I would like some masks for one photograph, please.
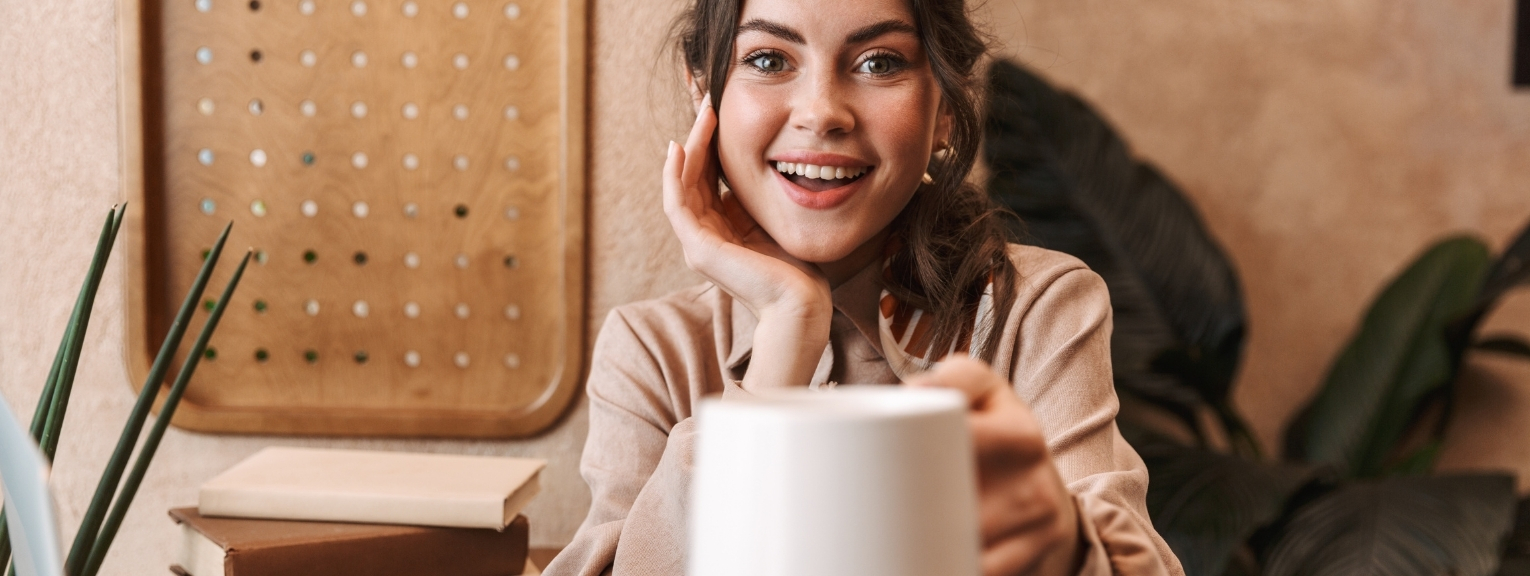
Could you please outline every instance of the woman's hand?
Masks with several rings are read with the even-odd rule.
[[[1074,501],[1054,466],[1039,425],[1028,406],[1012,390],[1010,384],[993,372],[986,363],[963,356],[952,356],[928,372],[909,380],[910,385],[959,389],[969,398],[969,422],[977,458],[979,482],[979,516],[984,549],[982,563],[984,576],[1008,576],[1020,574],[1063,575],[1077,572],[1080,536],[1079,521]]]
[[[731,192],[718,193],[718,165],[709,149],[717,123],[709,96],[701,102],[699,114],[683,148],[671,141],[664,170],[664,209],[681,244],[687,265],[743,303],[759,320],[754,337],[754,349],[743,387],[806,385],[827,343],[832,309],[828,282],[814,265],[800,261],[784,251],[747,212]]]

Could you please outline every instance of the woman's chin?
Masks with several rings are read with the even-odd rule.
[[[834,263],[843,260],[856,250],[862,242],[857,242],[853,239],[845,238],[826,238],[809,234],[802,234],[788,239],[776,238],[779,245],[791,256],[801,261],[816,264]]]

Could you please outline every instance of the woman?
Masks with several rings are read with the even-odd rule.
[[[694,438],[693,406],[705,394],[735,395],[769,387],[898,382],[960,389],[972,400],[971,423],[978,460],[984,574],[1178,574],[1181,567],[1145,517],[1147,471],[1117,431],[1109,360],[1110,304],[1103,282],[1077,260],[1062,254],[1008,244],[996,211],[981,192],[963,184],[976,156],[979,124],[974,95],[974,67],[985,48],[959,0],[701,0],[681,21],[680,45],[698,116],[685,145],[670,144],[664,171],[664,208],[691,267],[711,281],[703,286],[613,310],[597,340],[589,380],[590,430],[581,468],[593,494],[592,508],[574,540],[547,569],[547,575],[684,574],[686,503]]]

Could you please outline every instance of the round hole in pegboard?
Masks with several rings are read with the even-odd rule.
[[[211,253],[211,248],[204,248],[200,253],[201,260],[206,261],[209,257]]]
[[[249,159],[252,165],[256,167],[263,167],[266,165],[268,158],[266,152],[261,149],[253,149],[249,155]]]
[[[311,166],[316,162],[316,157],[314,153],[310,151],[305,151],[301,156],[301,162],[306,166]]]
[[[299,104],[300,112],[307,117],[312,117],[316,115],[317,109],[316,104],[310,100],[304,100]]]
[[[407,170],[416,170],[419,166],[419,158],[414,154],[410,153],[404,155],[402,159],[402,165]]]
[[[362,0],[356,0],[351,3],[350,8],[353,15],[359,17],[364,16],[367,12],[368,8],[366,3]]]
[[[316,251],[311,249],[303,251],[302,257],[305,263],[310,264],[314,264],[318,257]],[[317,306],[316,302],[314,306]]]
[[[518,171],[521,167],[521,160],[516,156],[510,156],[505,159],[504,164],[505,168],[509,171]]]
[[[255,312],[259,314],[263,314],[269,309],[269,305],[264,299],[258,299],[254,301],[252,306]]]
[[[507,220],[518,220],[520,217],[520,211],[518,207],[511,206],[505,209],[504,215]]]
[[[301,64],[306,67],[312,67],[316,65],[317,61],[316,53],[311,50],[303,50],[299,55],[299,59]]]
[[[205,198],[200,201],[199,206],[200,211],[207,215],[212,215],[216,210],[216,202],[210,198]]]
[[[503,259],[503,263],[506,268],[512,269],[517,268],[519,262],[517,257],[513,255],[506,255]]]
[[[462,2],[457,2],[452,7],[452,15],[458,19],[465,19],[469,14],[469,8],[467,4]]]
[[[307,217],[315,217],[318,212],[318,204],[313,200],[304,200],[300,206],[300,212]]]
[[[457,367],[465,369],[470,365],[470,356],[464,351],[459,351],[454,355],[453,360],[454,363]]]
[[[261,62],[263,57],[263,53],[258,49],[250,50],[249,57],[252,63],[257,63]]]
[[[517,19],[521,16],[521,8],[519,4],[514,2],[511,2],[506,4],[503,10],[505,17],[512,20]]]
[[[367,113],[367,105],[361,101],[356,101],[350,106],[351,113],[354,118],[360,119],[365,117]]]
[[[411,319],[418,318],[420,314],[420,306],[415,302],[406,302],[403,307],[403,311],[406,317]]]
[[[404,264],[407,268],[416,269],[420,266],[421,261],[419,255],[414,252],[407,252],[404,257]]]
[[[504,57],[503,63],[506,69],[512,71],[516,70],[520,67],[521,63],[520,59],[515,54],[511,54]]]
[[[370,310],[369,304],[363,300],[359,300],[354,302],[352,307],[352,311],[355,316],[359,318],[366,318],[369,316]]]
[[[465,303],[458,303],[454,308],[454,313],[457,318],[462,319],[467,319],[470,315],[470,307]]]
[[[508,120],[515,120],[519,118],[519,112],[518,107],[511,105],[507,105],[504,109],[504,117]]]
[[[402,12],[404,16],[412,18],[418,15],[419,9],[418,4],[413,1],[407,1],[402,4]]]
[[[460,121],[466,120],[469,115],[468,107],[464,104],[458,104],[453,107],[453,117]]]
[[[251,100],[248,105],[248,109],[251,114],[257,116],[263,114],[264,108],[263,101],[257,98]]]
[[[402,116],[406,119],[416,119],[419,115],[419,107],[414,103],[410,102],[403,105],[402,110]]]
[[[257,12],[261,9],[262,5],[260,0],[249,0],[248,5],[249,9],[253,12]]]
[[[266,203],[262,200],[258,199],[251,202],[250,208],[251,212],[254,216],[261,217],[265,216],[268,212]],[[257,253],[257,259],[261,257]]]
[[[358,151],[352,154],[352,165],[358,169],[364,169],[368,163],[368,156],[363,152]]]
[[[262,265],[266,264],[269,259],[268,253],[263,249],[256,249],[254,252],[254,259],[257,264]],[[262,308],[265,304],[261,301],[257,301]]]
[[[218,353],[215,347],[207,346],[203,352],[203,356],[206,360],[211,361],[216,360]]]
[[[506,306],[504,313],[507,319],[512,320],[518,320],[521,316],[521,310],[519,306],[514,304],[511,304]]]
[[[365,251],[356,251],[353,256],[353,261],[358,265],[365,265],[368,261],[368,257]]]
[[[521,363],[519,356],[516,354],[512,353],[506,355],[504,358],[504,362],[507,368],[516,369],[520,367]]]
[[[198,162],[205,166],[209,166],[213,164],[215,157],[214,152],[210,149],[203,149],[199,150],[197,156]]]
[[[470,261],[468,255],[459,253],[454,259],[454,265],[460,269],[466,269],[469,265]]]
[[[358,201],[352,204],[352,214],[357,218],[365,218],[369,213],[369,205],[364,201]]]
[[[409,350],[404,355],[404,361],[407,367],[415,368],[419,366],[421,362],[421,356],[417,351]]]
[[[266,349],[262,348],[257,348],[254,352],[254,358],[257,362],[262,363],[266,363],[269,359],[269,353]]]
[[[415,52],[407,51],[401,55],[401,64],[407,69],[412,69],[418,66],[418,56]]]
[[[205,65],[211,63],[213,56],[212,50],[207,47],[199,47],[195,52],[195,57],[198,62]]]
[[[197,11],[205,13],[210,11],[212,8],[212,0],[194,0],[194,6]]]
[[[469,211],[468,207],[464,204],[459,204],[454,207],[453,211],[454,215],[458,218],[464,218],[468,215]]]
[[[464,171],[468,169],[469,165],[469,160],[467,156],[458,154],[453,157],[453,164],[454,168],[460,171]]]
[[[313,349],[308,349],[303,352],[303,357],[305,361],[309,364],[316,364],[319,359],[319,355],[317,351]]]
[[[310,299],[305,301],[303,307],[304,313],[309,316],[317,316],[320,311],[320,303],[316,300]]]
[[[362,68],[366,66],[368,62],[368,57],[364,51],[359,50],[352,53],[351,60],[352,65],[357,68]]]
[[[210,312],[214,310],[217,305],[217,301],[214,299],[208,298],[203,300],[203,307],[205,311]]]
[[[197,104],[198,111],[204,115],[211,115],[215,110],[215,102],[209,98],[201,98]]]
[[[469,65],[470,61],[468,56],[464,53],[459,53],[454,55],[452,61],[453,66],[459,70],[465,70]]]
[[[315,11],[316,5],[314,0],[301,0],[298,4],[299,12],[304,15],[312,15]]]
[[[415,203],[408,203],[404,205],[403,210],[406,217],[413,219],[418,217],[419,213],[419,206]]]

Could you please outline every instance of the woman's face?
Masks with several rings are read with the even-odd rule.
[[[939,89],[915,31],[914,20],[904,0],[747,0],[743,7],[731,71],[718,112],[717,144],[721,167],[743,206],[790,255],[808,262],[834,264],[880,236],[915,193],[936,143],[948,137],[949,115],[941,111]]]

